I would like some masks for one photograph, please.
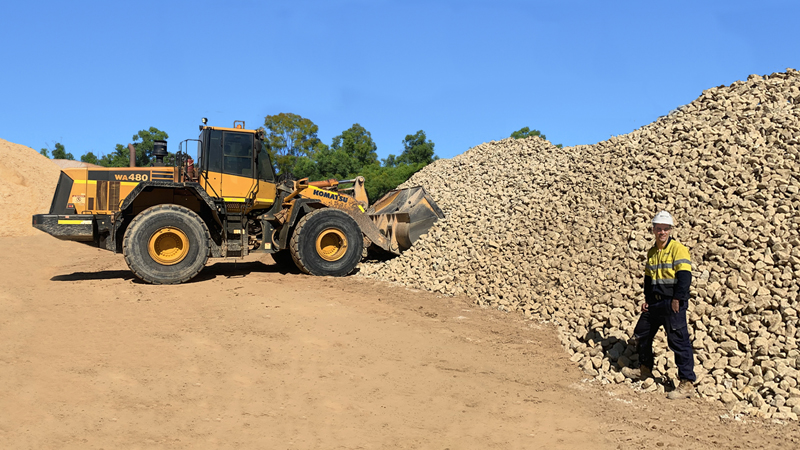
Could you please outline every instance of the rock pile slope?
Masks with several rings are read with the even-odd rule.
[[[29,147],[13,143],[0,139],[0,205],[2,205],[2,214],[0,214],[0,237],[7,236],[28,236],[39,232],[31,226],[31,216],[38,213],[48,213],[52,198],[60,173],[60,169],[48,159]]]
[[[422,170],[407,183],[424,185],[448,216],[403,255],[389,262],[362,264],[361,274],[449,295],[468,294],[480,304],[521,312],[534,319],[552,321],[561,327],[563,344],[586,373],[606,382],[628,383],[620,368],[636,365],[638,356],[630,339],[641,301],[644,256],[652,241],[648,222],[659,209],[672,212],[678,223],[673,236],[691,248],[694,280],[688,317],[695,347],[699,394],[725,402],[734,410],[766,417],[796,419],[800,411],[800,353],[797,348],[800,260],[800,73],[789,68],[786,73],[776,73],[706,90],[694,101],[634,132],[592,145],[560,149],[539,138],[497,141],[480,145],[450,160],[440,160]],[[662,332],[656,343],[656,376],[675,379],[677,371]],[[664,389],[664,385],[650,381],[639,386],[651,390]]]

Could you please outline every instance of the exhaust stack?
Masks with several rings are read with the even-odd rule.
[[[164,167],[164,158],[168,155],[167,148],[167,142],[163,140],[154,140],[154,149],[153,153],[156,159],[152,166],[160,167]]]

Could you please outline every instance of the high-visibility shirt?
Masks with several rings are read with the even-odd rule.
[[[645,297],[648,303],[656,302],[656,296],[666,299],[678,299],[685,303],[689,298],[689,289],[691,282],[691,258],[688,248],[670,237],[664,249],[659,250],[655,244],[648,252],[645,270]]]

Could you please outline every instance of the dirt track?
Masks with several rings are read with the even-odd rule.
[[[622,386],[604,388],[582,381],[580,370],[566,359],[553,329],[519,320],[516,316],[476,307],[467,300],[444,298],[351,277],[345,279],[317,278],[278,271],[268,257],[208,266],[194,282],[158,288],[135,281],[119,255],[43,235],[0,239],[0,385],[0,448],[122,448],[185,449],[208,448],[451,448],[499,449],[516,448],[796,448],[800,443],[798,426],[719,420],[724,409],[699,399],[677,403]]]

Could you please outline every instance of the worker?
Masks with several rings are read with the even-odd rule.
[[[673,399],[689,398],[693,395],[696,378],[694,371],[693,349],[688,330],[686,314],[688,306],[689,290],[692,278],[691,269],[691,259],[688,249],[670,236],[674,223],[672,216],[666,211],[660,211],[652,220],[652,232],[655,237],[655,244],[647,253],[644,282],[644,294],[645,300],[641,307],[641,315],[634,330],[640,365],[638,369],[624,368],[623,373],[630,378],[643,380],[651,376],[654,362],[652,346],[654,338],[661,326],[665,328],[669,348],[673,351],[678,371],[679,383],[675,390],[668,393],[668,398]]]

